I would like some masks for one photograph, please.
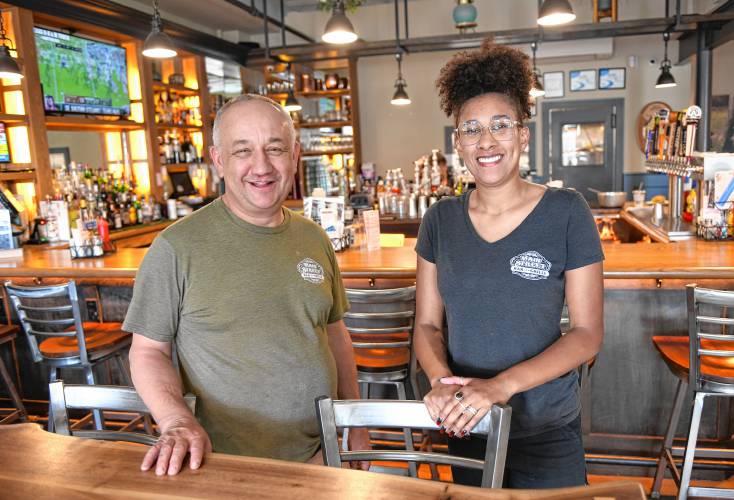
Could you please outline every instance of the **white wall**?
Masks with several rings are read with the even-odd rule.
[[[404,60],[403,71],[408,84],[408,92],[413,102],[410,106],[399,108],[389,104],[397,69],[394,58],[388,56],[359,59],[360,120],[362,141],[362,154],[364,161],[376,162],[379,172],[389,168],[413,169],[411,161],[437,147],[444,149],[444,127],[453,123],[440,112],[435,80],[441,68],[453,54],[449,52],[409,54]],[[654,85],[659,74],[659,62],[662,57],[662,40],[656,36],[615,39],[614,56],[605,60],[588,59],[571,62],[538,63],[542,72],[565,71],[565,98],[547,101],[625,98],[624,172],[644,172],[643,156],[637,146],[635,131],[637,116],[646,103],[653,101],[664,101],[675,109],[682,109],[691,104],[691,64],[675,67],[672,71],[679,85],[669,89],[655,89]],[[574,93],[568,91],[568,75],[570,70],[602,67],[627,67],[627,88],[623,90]],[[542,172],[544,163],[542,156],[542,114],[543,98],[538,106],[536,119],[537,149],[536,164]],[[628,67],[628,56],[636,56],[636,67]]]
[[[47,131],[49,148],[68,147],[70,151],[70,159],[78,163],[87,163],[93,168],[99,168],[103,166],[102,135],[96,132],[71,132]]]

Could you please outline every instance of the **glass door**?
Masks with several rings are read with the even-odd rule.
[[[621,115],[623,111],[623,100],[611,100],[609,101],[584,101],[544,104],[544,127],[546,131],[544,143],[544,151],[547,162],[545,166],[549,180],[562,180],[565,187],[574,188],[583,194],[590,203],[596,203],[596,195],[587,189],[592,188],[602,191],[618,191],[622,189],[622,168],[623,136],[621,132]]]

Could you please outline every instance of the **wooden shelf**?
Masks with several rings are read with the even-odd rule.
[[[9,123],[27,123],[27,115],[9,114],[4,113],[0,113],[0,122]]]
[[[299,96],[307,98],[312,97],[332,97],[348,95],[351,93],[351,89],[335,89],[331,90],[315,91],[300,92],[296,92],[296,96]]]
[[[321,122],[302,122],[295,125],[299,128],[339,128],[352,125],[351,121],[323,121]]]
[[[8,171],[0,170],[0,182],[34,182],[36,179],[36,174],[34,170],[18,171]],[[0,164],[3,168],[14,164]],[[15,164],[16,166],[21,164]]]
[[[175,92],[184,95],[199,95],[199,90],[186,87],[182,85],[177,85],[160,82],[153,82],[153,89],[156,91],[162,91]]]
[[[296,97],[311,98],[330,97],[347,96],[351,94],[351,89],[332,89],[334,90],[312,91],[303,92],[301,91],[295,91],[294,94]],[[278,100],[287,98],[288,94],[287,92],[283,92],[279,93],[269,93],[265,95],[274,100]]]
[[[339,148],[341,149],[336,149],[328,151],[302,151],[301,154],[302,157],[310,157],[327,155],[346,154],[353,154],[353,148]]]
[[[49,130],[122,130],[143,129],[145,124],[123,119],[117,120],[109,120],[97,118],[90,118],[83,116],[46,116],[46,125]]]
[[[189,125],[179,125],[164,123],[156,123],[156,128],[159,130],[171,129],[188,130],[201,130],[203,126]]]
[[[17,91],[22,90],[22,85],[18,84],[14,84],[16,85],[4,85],[2,86],[2,90],[3,92],[8,91]]]

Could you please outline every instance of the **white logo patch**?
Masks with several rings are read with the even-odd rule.
[[[512,273],[525,279],[532,280],[548,279],[551,267],[551,263],[537,251],[528,251],[514,257],[510,260],[511,270]]]
[[[305,281],[312,283],[319,284],[324,281],[324,271],[322,266],[314,260],[310,258],[306,258],[297,264],[297,270]]]

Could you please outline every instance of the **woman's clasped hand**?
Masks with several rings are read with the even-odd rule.
[[[470,432],[484,417],[494,404],[505,404],[513,394],[508,383],[497,377],[489,379],[483,379],[467,377],[450,376],[441,378],[431,391],[424,398],[424,402],[431,416],[450,437],[467,437]]]

